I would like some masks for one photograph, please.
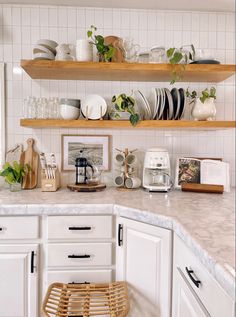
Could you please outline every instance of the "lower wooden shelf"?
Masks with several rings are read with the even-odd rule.
[[[46,119],[21,119],[19,124],[23,127],[40,128],[91,128],[95,129],[99,128],[108,129],[120,129],[124,128],[147,129],[192,129],[217,129],[236,128],[236,121],[200,121],[166,120],[145,120],[138,123],[136,127],[133,127],[129,121],[113,120],[68,120]]]

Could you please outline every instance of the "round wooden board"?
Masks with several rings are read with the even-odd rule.
[[[82,192],[98,192],[104,190],[106,187],[106,185],[101,183],[102,184],[79,184],[81,185],[69,184],[68,183],[67,188],[73,191]]]

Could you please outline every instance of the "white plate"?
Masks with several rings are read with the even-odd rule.
[[[177,88],[173,88],[172,91],[174,91],[176,96],[175,100],[176,98],[177,100],[176,99],[174,103],[174,99],[172,96],[173,102],[173,107],[175,108],[176,105],[176,112],[174,108],[174,115],[173,119],[176,120],[178,119],[180,108],[180,94],[178,89]]]
[[[152,88],[150,94],[150,101],[149,105],[151,109],[152,115],[152,119],[154,120],[156,116],[158,107],[158,101],[157,90],[154,88]]]
[[[105,115],[107,110],[107,105],[105,99],[100,96],[95,94],[91,94],[91,95],[86,96],[82,103],[81,110],[85,118],[87,115],[88,119],[96,120],[99,119]]]
[[[51,54],[45,53],[35,53],[37,54],[33,54],[33,59],[36,60],[54,60],[55,58],[54,54],[52,52]]]
[[[134,90],[135,99],[137,106],[139,114],[140,112],[140,116],[142,119],[146,119],[146,105],[144,100],[142,96],[138,90],[136,90],[135,92]]]
[[[149,103],[146,98],[141,92],[142,91],[138,91],[140,95],[143,100],[145,108],[145,115],[144,119],[146,120],[150,120],[152,115],[150,105],[149,107]]]
[[[168,99],[169,108],[168,113],[168,120],[172,120],[173,118],[173,101],[172,96],[169,90],[170,89],[164,88],[165,91]]]
[[[181,102],[179,114],[178,115],[180,121],[182,119],[184,115],[185,109],[187,102],[186,93],[184,89],[182,88],[179,89],[180,97],[180,102],[181,100],[181,96],[180,89],[183,89],[183,101]],[[182,113],[181,111],[182,109]]]
[[[158,118],[159,120],[162,119],[163,112],[165,107],[165,97],[166,99],[165,94],[164,88],[160,88],[160,109]]]

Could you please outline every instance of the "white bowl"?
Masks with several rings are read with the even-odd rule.
[[[49,56],[53,56],[50,54],[53,54],[54,55],[51,50],[50,50],[46,47],[42,45],[35,45],[33,51],[34,54],[41,53],[45,53],[51,55]]]
[[[51,54],[45,53],[35,53],[37,54],[33,54],[33,59],[36,60],[54,60],[55,58],[54,54],[52,52]]]
[[[62,119],[69,120],[75,120],[79,118],[80,113],[80,109],[76,107],[63,104],[61,104],[60,107],[60,114],[62,118]]]
[[[37,41],[36,44],[37,45],[41,45],[47,48],[54,54],[56,54],[56,50],[55,49],[58,45],[58,43],[54,41],[46,39],[41,39]]]

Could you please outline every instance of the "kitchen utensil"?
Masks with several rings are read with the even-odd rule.
[[[82,103],[81,109],[83,116],[89,119],[96,120],[102,118],[106,113],[107,109],[107,105],[105,99],[100,96],[95,94],[91,94],[91,95],[86,96]]]
[[[182,191],[193,192],[206,193],[210,193],[223,194],[224,190],[224,186],[222,185],[203,184],[188,183],[182,183],[181,185],[181,189]]]
[[[78,39],[76,42],[76,57],[77,61],[85,62],[92,61],[93,59],[93,47],[90,41],[91,40],[83,39]]]
[[[162,148],[151,148],[146,152],[144,161],[143,174],[143,187],[150,191],[156,191],[165,192],[169,191],[172,187],[172,183],[170,175],[170,161],[168,151]]]
[[[119,37],[115,36],[106,36],[104,39],[104,44],[107,45],[112,45],[115,49],[114,55],[113,55],[111,60],[112,62],[116,62],[121,63],[125,61],[125,52],[122,42],[123,44],[123,40]]]
[[[216,60],[197,60],[190,63],[191,64],[220,64],[220,62]]]
[[[87,160],[87,158],[80,156],[82,157],[76,158],[75,162],[76,172],[76,180],[75,185],[83,184],[87,184],[88,176],[87,172],[87,168],[90,167],[92,171],[93,172],[94,172],[93,167]],[[82,156],[82,153],[81,154]]]
[[[57,191],[60,186],[60,176],[59,172],[57,168],[53,168],[52,171],[51,177],[49,177],[49,172],[48,174],[49,169],[45,168],[47,169],[41,171],[41,191],[46,192],[53,192]]]
[[[37,186],[38,172],[38,166],[39,156],[37,152],[33,150],[34,140],[35,139],[29,138],[27,141],[28,148],[21,155],[20,160],[20,164],[24,166],[27,164],[29,166],[29,170],[28,170],[23,178],[22,187],[24,189],[32,189],[36,187]]]

